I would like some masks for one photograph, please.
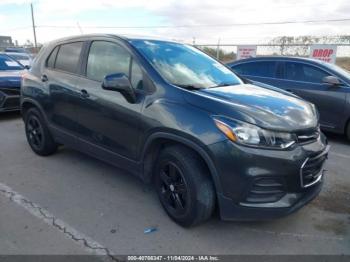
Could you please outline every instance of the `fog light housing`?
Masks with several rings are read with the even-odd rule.
[[[253,181],[253,182],[249,191],[245,199],[245,202],[250,203],[271,203],[276,202],[282,198],[286,193],[286,190],[284,180],[281,178],[258,178]]]

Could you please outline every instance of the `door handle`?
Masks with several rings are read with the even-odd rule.
[[[48,80],[48,79],[47,75],[43,74],[41,77],[41,81],[43,82],[47,82]]]
[[[81,96],[84,98],[88,98],[89,97],[89,93],[84,89],[82,89],[81,92]]]

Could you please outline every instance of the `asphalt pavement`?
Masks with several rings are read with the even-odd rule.
[[[0,254],[186,254],[350,254],[350,144],[341,136],[328,134],[331,149],[326,166],[327,171],[324,187],[319,197],[296,213],[284,218],[266,222],[223,222],[216,216],[200,226],[188,229],[182,228],[171,221],[164,212],[153,189],[126,172],[68,148],[62,148],[54,155],[47,157],[39,157],[32,152],[26,141],[23,122],[18,114],[1,114],[0,117]],[[143,233],[146,228],[157,228],[154,232],[147,234]]]

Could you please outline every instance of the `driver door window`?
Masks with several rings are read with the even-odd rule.
[[[111,42],[101,41],[94,41],[91,45],[89,53],[86,71],[86,74],[88,78],[93,80],[102,82],[105,76],[110,74],[117,73],[123,73],[129,77],[129,73],[131,57],[125,49],[116,44]]]
[[[142,71],[140,67],[126,50],[122,47],[114,43],[105,41],[94,41],[91,45],[90,49],[87,63],[86,74],[87,78],[97,81],[102,82],[105,76],[110,74],[119,73],[123,73],[130,78],[132,85],[135,89],[143,89],[143,76]]]
[[[319,84],[323,82],[323,78],[330,75],[324,71],[313,66],[301,63],[287,62],[285,68],[285,78],[289,80],[300,81],[306,82],[315,83]]]

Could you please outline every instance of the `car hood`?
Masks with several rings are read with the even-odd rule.
[[[18,88],[20,87],[21,80],[21,76],[23,73],[23,71],[0,71],[0,88],[3,87],[7,87],[7,88],[11,87]]]
[[[317,127],[318,123],[318,116],[315,107],[310,103],[297,97],[276,90],[268,89],[249,84],[236,85],[199,90],[194,92],[186,92],[185,98],[190,104],[201,108],[214,114],[231,118],[243,121],[269,129],[283,131],[293,131]]]

